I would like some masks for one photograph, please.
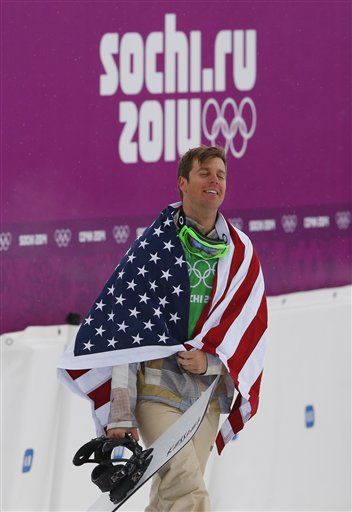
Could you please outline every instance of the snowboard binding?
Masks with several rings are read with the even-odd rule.
[[[108,438],[103,436],[92,440],[85,444],[78,450],[73,459],[73,464],[79,466],[85,463],[94,463],[98,464],[93,470],[91,476],[92,482],[98,486],[102,492],[109,492],[110,499],[115,505],[124,499],[129,490],[133,488],[140,479],[146,470],[152,459],[152,449],[143,450],[141,446],[129,434],[125,434],[125,437],[120,439]],[[119,446],[123,446],[130,450],[133,455],[128,459],[123,458],[115,460],[111,458],[113,449]],[[94,458],[90,457],[94,452]],[[127,464],[120,464],[124,462]]]

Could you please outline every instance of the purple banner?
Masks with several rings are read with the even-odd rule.
[[[85,313],[129,245],[166,205],[179,199],[176,180],[178,155],[197,144],[220,144],[226,148],[228,163],[227,197],[221,210],[252,238],[261,260],[269,295],[343,285],[351,282],[351,157],[350,153],[351,83],[351,3],[342,1],[306,2],[166,2],[4,1],[2,5],[2,224],[0,229],[2,332],[21,329],[28,325],[64,323],[68,312]]]

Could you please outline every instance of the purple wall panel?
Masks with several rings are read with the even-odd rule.
[[[2,221],[0,237],[1,265],[2,332],[19,329],[32,324],[63,323],[69,311],[85,312],[141,227],[148,225],[165,205],[177,200],[176,169],[179,154],[195,143],[228,145],[228,193],[222,210],[250,235],[261,258],[269,295],[351,283],[351,156],[350,152],[351,84],[351,3],[342,1],[306,2],[82,2],[2,2]],[[118,71],[117,90],[108,95],[100,86],[100,77],[109,71],[109,88],[114,88],[114,72]],[[105,34],[110,34],[110,52],[100,55],[100,46]],[[193,121],[189,127],[186,117],[191,111]],[[240,66],[244,56],[246,67]]]

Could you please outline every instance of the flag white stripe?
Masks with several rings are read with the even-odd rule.
[[[236,230],[241,240],[245,246],[244,259],[232,281],[230,284],[228,292],[217,310],[221,309],[223,312],[231,301],[233,296],[241,285],[248,273],[253,253],[253,247],[248,237],[241,232]],[[220,300],[226,288],[228,281],[230,265],[226,257],[219,260],[218,267],[218,275],[217,288],[215,292],[210,313],[211,315]],[[231,254],[233,255],[236,249],[235,247]],[[232,248],[234,244],[231,242]]]
[[[74,380],[79,387],[84,393],[88,394],[103,384],[111,378],[111,367],[105,367],[101,368],[96,368],[87,372]]]
[[[71,391],[86,399],[87,399],[87,397],[85,393],[78,387],[76,383],[69,375],[66,370],[62,369],[63,368],[58,368],[57,370],[57,374],[58,380],[68,387]]]
[[[263,369],[264,357],[265,352],[267,343],[267,336],[266,332],[265,332],[258,343],[243,367],[239,374],[239,383],[238,387],[239,391],[243,397],[248,398],[250,389],[259,376]]]
[[[223,216],[220,214],[216,223],[215,227],[218,234],[219,238],[223,238],[224,234],[228,240],[230,245],[230,249],[226,257],[222,258],[218,261],[218,279],[217,288],[215,292],[213,302],[210,311],[211,312],[216,303],[220,299],[224,292],[228,281],[230,272],[231,262],[234,254],[235,248],[234,244],[231,238],[230,232],[227,224]],[[223,262],[226,261],[226,264]]]
[[[221,344],[219,345],[217,350],[222,353],[227,355],[229,359],[235,352],[246,330],[256,315],[263,297],[264,289],[264,283],[261,270],[256,281],[240,314],[228,329]]]
[[[202,340],[206,335],[210,329],[219,325],[223,314],[247,275],[253,252],[253,248],[250,244],[246,250],[246,254],[243,262],[232,281],[227,294],[217,308],[210,313],[199,334],[192,340],[198,348],[202,348],[203,346]],[[216,292],[216,296],[218,294],[220,299],[221,295]]]
[[[235,434],[230,423],[228,419],[226,419],[222,425],[220,429],[221,434],[223,438],[225,444],[227,444],[232,439]]]
[[[109,421],[110,409],[110,400],[103,405],[96,409],[95,412],[97,419],[103,427],[107,425]]]
[[[249,246],[246,251],[245,258],[238,271],[232,280],[229,287],[228,292],[221,302],[215,310],[211,312],[210,316],[205,323],[205,327],[212,323],[210,319],[214,315],[216,326],[220,322],[222,314],[232,300],[234,295],[238,290],[247,276],[251,261],[253,252],[253,247]],[[221,273],[219,270],[219,275],[220,281],[222,278]],[[219,293],[219,299],[222,297]]]
[[[251,411],[252,411],[250,402],[242,396],[241,399],[241,404],[239,408],[243,423],[243,424],[247,422],[250,419],[251,415]]]

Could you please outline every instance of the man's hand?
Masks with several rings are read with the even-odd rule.
[[[191,373],[196,374],[203,374],[207,371],[208,363],[206,353],[200,350],[193,350],[195,351],[178,352],[177,362],[186,370]]]
[[[120,439],[124,437],[126,433],[131,433],[132,438],[136,441],[138,441],[139,437],[137,428],[112,428],[107,431],[107,437],[110,438],[116,438]]]

